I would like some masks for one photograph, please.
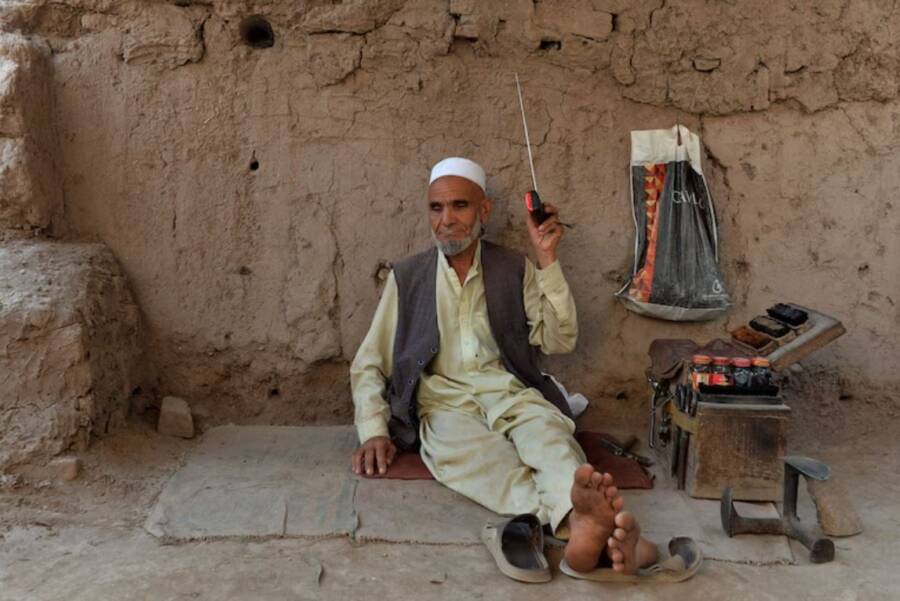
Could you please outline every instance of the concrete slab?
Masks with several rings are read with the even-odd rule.
[[[356,445],[356,436],[352,427],[321,427],[226,426],[212,429],[165,486],[144,526],[154,536],[184,540],[223,537],[310,536],[353,534],[357,521],[353,506],[355,482],[348,468],[350,454]]]
[[[211,429],[164,488],[144,526],[156,537],[184,540],[225,537],[352,536],[360,540],[436,544],[478,545],[483,524],[498,516],[434,481],[359,479],[349,471],[349,458],[356,445],[356,433],[352,426],[322,427],[227,426]],[[719,526],[718,502],[692,499],[680,491],[662,487],[652,490],[623,491],[627,506],[640,518],[644,535],[663,546],[674,536],[689,536],[696,539],[709,559],[752,564],[793,563],[793,558],[786,537],[746,536],[728,539]],[[771,504],[739,504],[739,512],[754,517],[778,515]]]
[[[360,517],[356,538],[365,540],[441,544],[480,544],[480,530],[488,520],[497,519],[497,515],[435,481],[361,480],[357,483],[355,507]]]

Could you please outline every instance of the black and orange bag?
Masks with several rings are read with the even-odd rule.
[[[626,284],[617,294],[628,309],[641,314],[673,321],[695,321],[711,319],[728,309],[730,302],[718,264],[718,237],[715,210],[700,164],[700,139],[684,126],[677,125],[669,130],[631,131],[632,148],[631,159],[632,199],[636,232],[635,239],[635,258],[631,276]]]

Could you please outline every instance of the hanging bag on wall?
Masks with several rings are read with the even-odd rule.
[[[699,137],[683,126],[677,125],[669,130],[632,131],[631,174],[631,193],[636,231],[634,264],[630,279],[617,294],[627,308],[637,313],[672,321],[697,321],[715,318],[731,305],[718,264],[718,238],[715,210],[701,169]]]

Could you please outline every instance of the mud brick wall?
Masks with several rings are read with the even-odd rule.
[[[54,241],[48,237],[63,223],[63,193],[49,45],[39,38],[4,32],[0,36],[0,471],[38,465],[64,450],[86,448],[92,435],[102,436],[124,422],[132,392],[151,377],[141,373],[147,363],[140,361],[139,310],[113,253],[103,245]]]
[[[428,166],[446,154],[468,155],[485,165],[496,207],[488,237],[526,249],[519,196],[531,186],[512,75],[518,70],[524,87],[542,192],[577,227],[565,236],[561,256],[578,302],[582,332],[577,352],[549,364],[568,386],[590,395],[601,418],[642,413],[646,348],[653,337],[713,338],[781,300],[805,303],[843,319],[849,334],[804,362],[803,371],[790,373],[798,414],[839,430],[859,415],[897,415],[889,391],[899,384],[895,365],[900,352],[900,221],[894,196],[900,184],[898,57],[899,6],[876,0],[737,1],[669,0],[533,0],[205,1],[20,0],[3,4],[2,27],[38,39],[49,48],[64,207],[52,230],[59,237],[102,240],[112,249],[130,279],[148,329],[147,354],[158,369],[157,390],[188,398],[225,420],[280,422],[347,420],[351,414],[346,369],[370,321],[386,262],[429,245],[423,202]],[[663,323],[627,313],[613,298],[633,260],[628,171],[630,129],[669,128],[678,121],[700,134],[705,147],[704,165],[721,220],[722,264],[736,305],[726,318],[700,326]]]

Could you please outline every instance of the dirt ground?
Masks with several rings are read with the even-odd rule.
[[[808,447],[793,450],[825,459],[854,492],[865,530],[860,536],[837,540],[837,560],[827,565],[809,565],[802,547],[793,546],[797,564],[762,567],[707,561],[696,579],[677,585],[660,586],[606,585],[574,581],[558,573],[549,585],[523,585],[499,575],[486,550],[479,546],[452,546],[358,543],[345,538],[199,542],[164,546],[142,529],[143,521],[161,487],[196,442],[158,436],[149,417],[132,417],[124,430],[100,441],[84,454],[82,474],[74,483],[6,482],[0,492],[0,596],[1,600],[210,599],[346,599],[408,596],[411,591],[420,599],[482,599],[518,595],[520,599],[543,599],[547,594],[577,599],[624,593],[631,599],[683,598],[730,599],[833,599],[841,601],[895,599],[900,582],[891,551],[900,529],[900,515],[895,500],[900,492],[900,463],[892,431],[868,434],[854,446],[830,446],[825,439],[818,448]]]

